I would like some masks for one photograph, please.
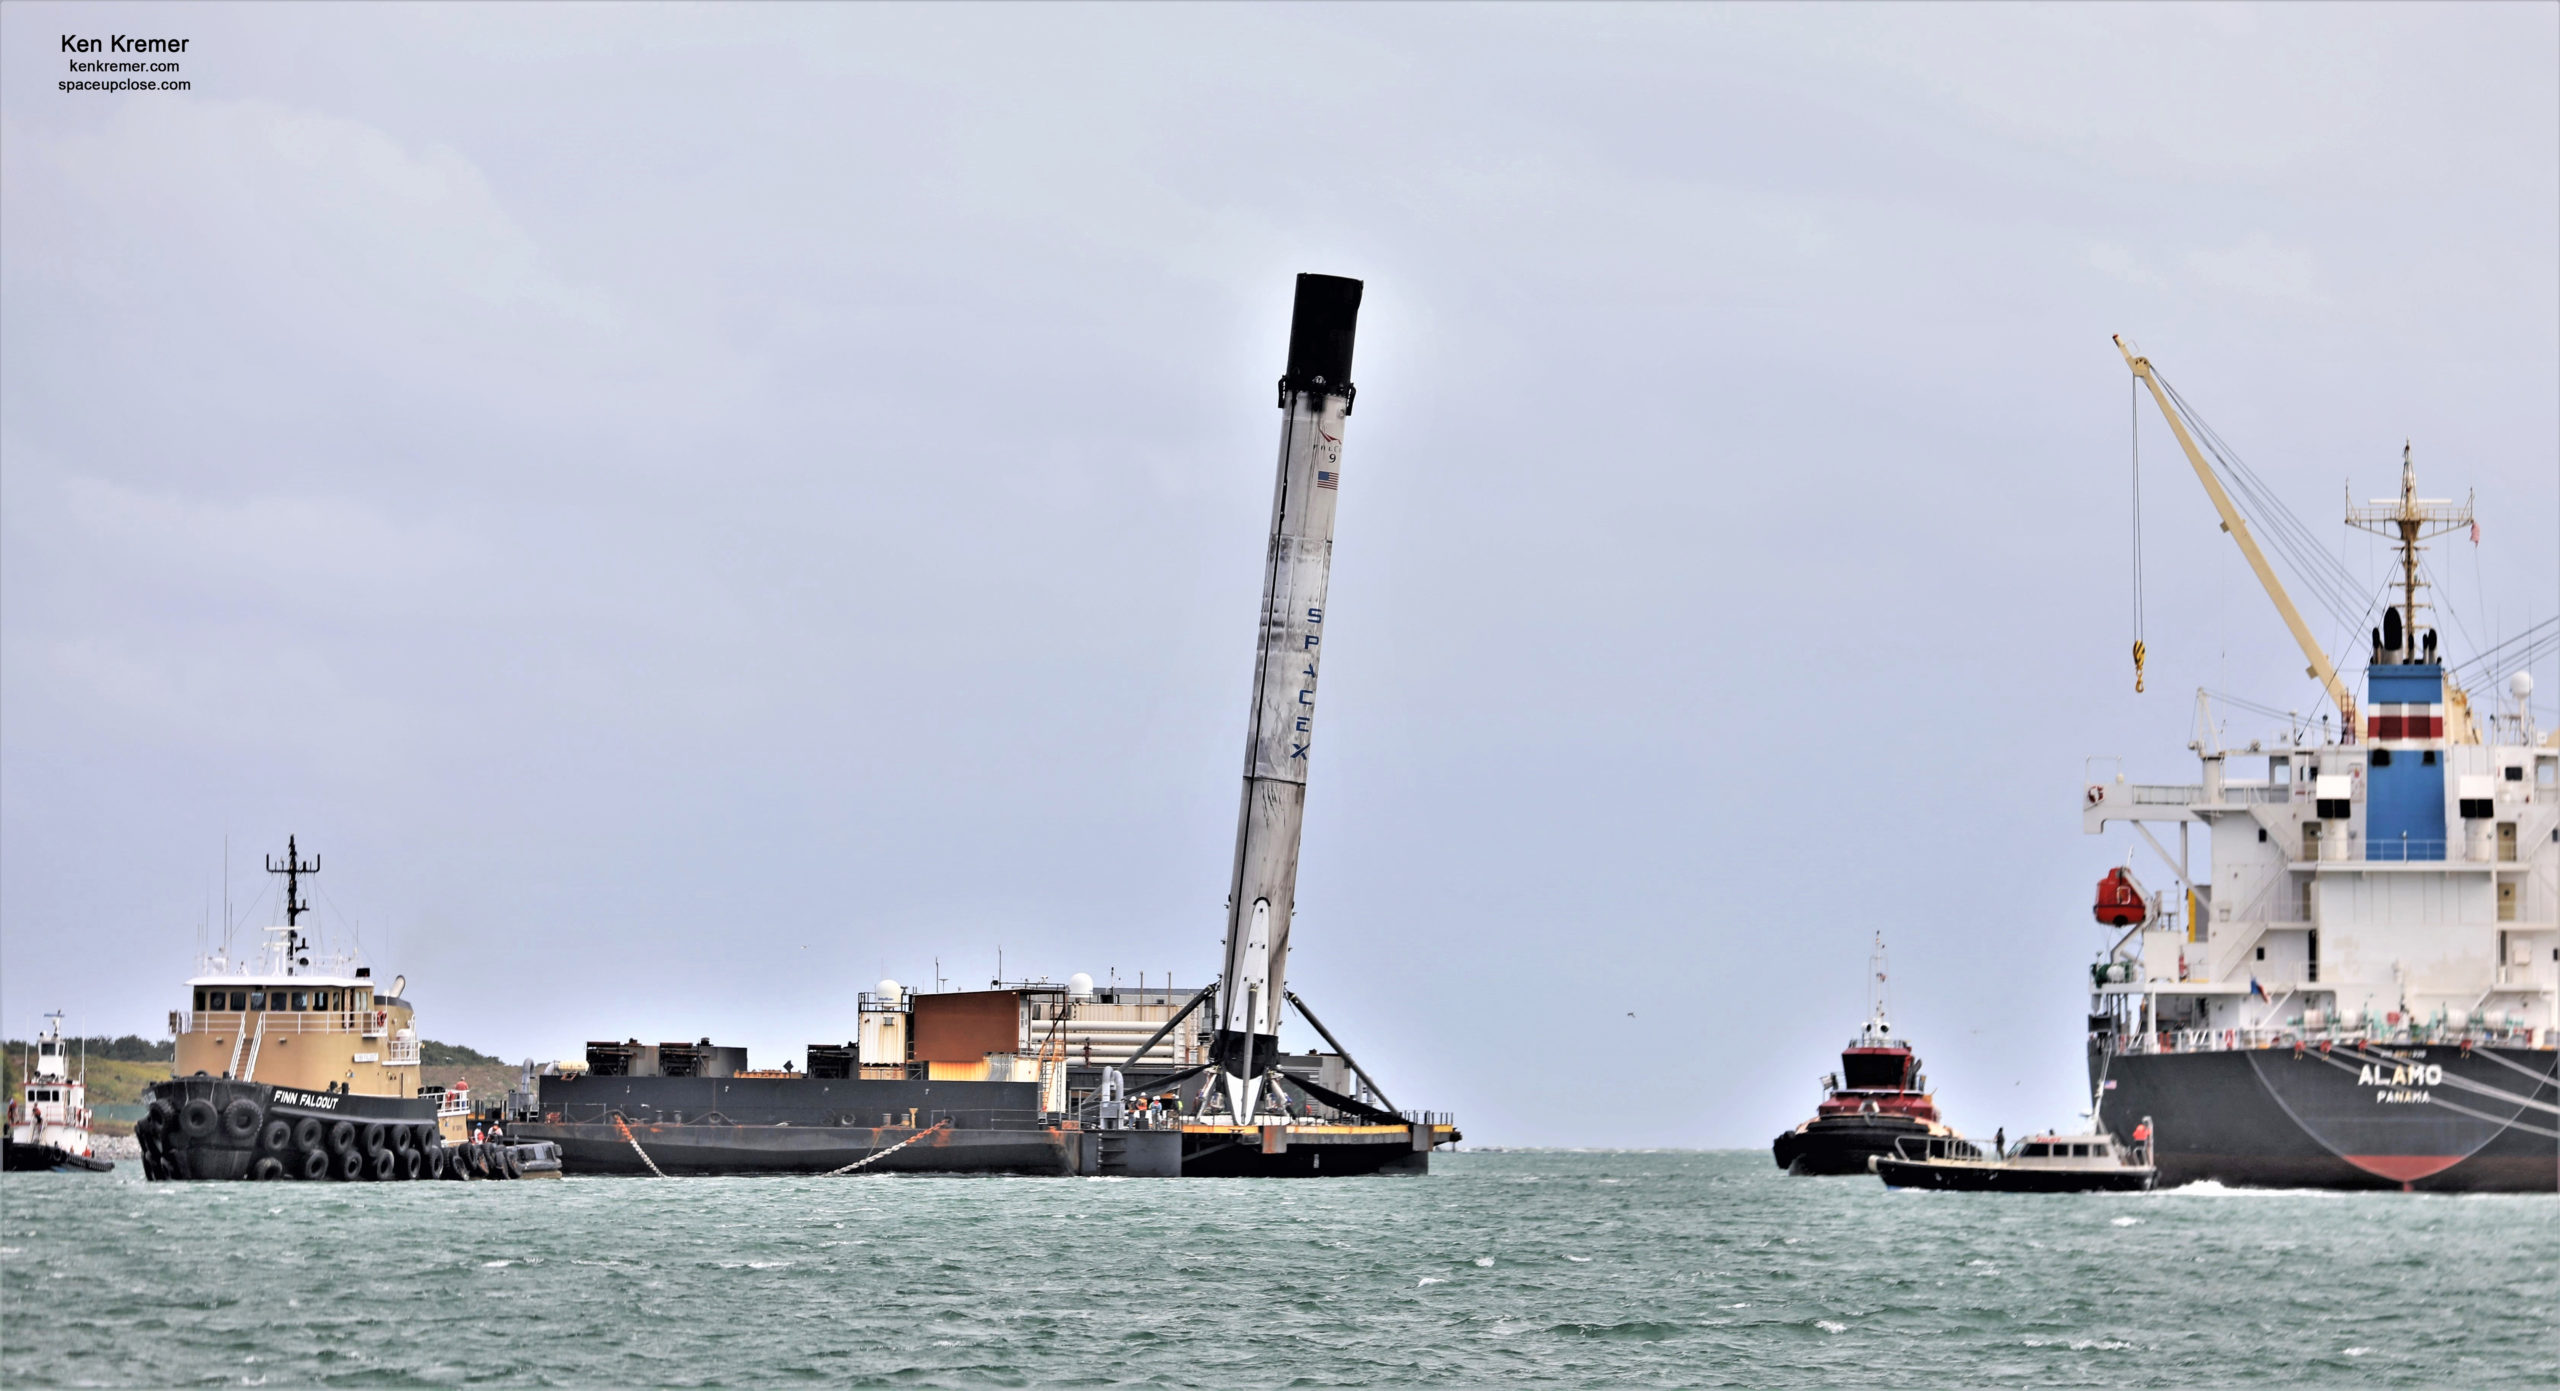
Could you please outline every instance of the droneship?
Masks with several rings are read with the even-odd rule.
[[[847,1174],[864,1170],[1186,1177],[1304,1177],[1427,1173],[1430,1154],[1463,1138],[1447,1113],[1400,1111],[1285,981],[1291,929],[1346,428],[1356,394],[1350,373],[1363,282],[1329,275],[1297,277],[1286,368],[1275,397],[1283,418],[1264,577],[1221,972],[1196,991],[1100,986],[1081,973],[1064,983],[991,981],[987,990],[912,992],[889,980],[859,997],[856,1039],[808,1048],[806,1069],[750,1070],[743,1050],[700,1043],[592,1042],[583,1065],[558,1068],[531,1086],[514,1134],[560,1146],[571,1174]],[[1283,1053],[1280,1025],[1292,1008],[1331,1050]]]
[[[2124,864],[2101,880],[2094,913],[2112,940],[2091,970],[2086,1059],[2103,1126],[2122,1142],[2149,1116],[2160,1183],[2549,1193],[2560,1187],[2560,738],[2537,727],[2527,666],[2560,647],[2560,616],[2458,662],[2448,661],[2430,617],[2421,543],[2473,526],[2470,506],[2419,498],[2412,454],[2404,447],[2398,496],[2348,510],[2347,523],[2393,541],[2395,567],[2358,676],[2342,672],[2316,641],[2223,482],[2229,472],[2258,500],[2269,496],[2149,364],[2118,342],[2299,646],[2335,720],[2289,717],[2283,732],[2231,748],[2217,729],[2209,694],[2199,691],[2192,780],[2159,785],[2093,777],[2084,791],[2084,831],[2129,823],[2177,883],[2174,891],[2147,892]],[[2209,870],[2190,871],[2189,832],[2200,825],[2209,840]],[[2289,547],[2296,565],[2314,576],[2325,556],[2317,545]],[[2280,545],[2308,533],[2281,514],[2265,520]],[[2152,830],[2175,824],[2174,849]]]

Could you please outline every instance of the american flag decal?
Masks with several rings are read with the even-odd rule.
[[[1339,482],[1339,476],[1336,472],[1319,470],[1316,475],[1316,486],[1323,489],[1338,490]]]

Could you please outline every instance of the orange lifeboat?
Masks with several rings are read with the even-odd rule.
[[[2120,928],[2142,924],[2149,915],[2148,898],[2126,868],[2119,867],[2108,872],[2097,884],[2093,916],[2099,923]]]

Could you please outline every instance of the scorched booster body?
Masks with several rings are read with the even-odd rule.
[[[1336,507],[1342,474],[1342,442],[1355,395],[1350,375],[1362,281],[1303,273],[1297,280],[1287,369],[1277,393],[1284,416],[1268,546],[1239,823],[1228,907],[1223,980],[1215,1050],[1236,1116],[1255,1115],[1260,1071],[1276,1054],[1307,777],[1313,743]]]

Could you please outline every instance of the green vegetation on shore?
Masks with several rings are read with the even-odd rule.
[[[83,1053],[91,1060],[102,1059],[131,1062],[153,1061],[168,1062],[174,1057],[174,1039],[151,1041],[132,1034],[110,1039],[102,1036],[64,1040],[75,1065]],[[33,1044],[23,1040],[10,1040],[1,1045],[13,1061],[33,1054]]]

